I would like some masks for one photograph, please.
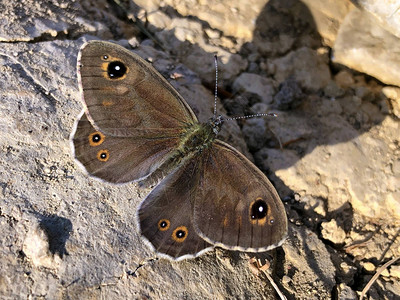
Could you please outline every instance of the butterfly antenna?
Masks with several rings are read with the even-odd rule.
[[[242,116],[233,117],[226,119],[227,121],[232,120],[245,119],[257,117],[264,117],[266,116],[271,117],[275,117],[279,116],[275,113],[257,113],[259,114],[255,114]]]
[[[218,86],[218,65],[217,56],[215,53],[214,57],[215,71],[215,84],[214,103],[214,119],[216,118],[217,112],[217,106]],[[257,113],[259,114],[255,114],[243,116],[234,117],[226,119],[227,120],[232,120],[245,119],[257,117],[262,117],[269,116],[267,117],[273,116],[271,117],[275,117],[279,116],[275,113]]]
[[[214,55],[215,71],[215,85],[214,102],[214,118],[216,118],[217,110],[217,103],[218,85],[218,68],[217,55]]]

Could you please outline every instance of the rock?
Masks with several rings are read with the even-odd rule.
[[[272,60],[272,62],[275,66],[275,78],[280,84],[291,77],[299,83],[304,88],[316,91],[319,89],[323,89],[330,81],[330,72],[327,63],[328,58],[326,54],[320,54],[316,51],[308,48],[303,47],[295,51],[290,52],[286,56]]]
[[[354,277],[358,271],[357,267],[352,264],[350,263],[352,262],[341,262],[340,265],[340,270],[339,274],[340,278],[340,282],[343,282],[347,284],[354,283]]]
[[[387,84],[400,86],[400,59],[396,53],[399,52],[400,38],[395,36],[378,25],[374,17],[366,12],[364,12],[354,8],[346,17],[340,28],[333,50],[334,50],[333,61],[345,65],[358,71],[363,72],[372,76]]]
[[[350,287],[343,283],[341,283],[336,287],[336,291],[337,297],[334,299],[341,300],[357,300],[358,298],[358,297],[355,291],[350,288]]]
[[[342,108],[339,102],[337,101],[333,98],[329,99],[322,99],[322,100],[319,106],[317,106],[317,113],[322,117],[326,116],[330,114],[335,114],[340,115],[342,112]]]
[[[323,200],[318,198],[310,197],[306,196],[302,198],[302,202],[304,202],[304,209],[307,210],[305,211],[310,210],[323,217],[327,216],[326,215],[325,204]]]
[[[301,1],[296,1],[291,0],[287,1],[268,1],[259,13],[256,20],[256,25],[253,34],[253,41],[260,53],[265,57],[273,57],[285,55],[292,49],[303,46],[305,47],[314,48],[321,45],[320,37],[317,31],[314,19],[308,7]],[[294,27],[288,24],[296,24]]]
[[[251,119],[248,119],[244,125],[242,131],[243,129],[243,134],[246,140],[246,142],[251,152],[252,151],[256,151],[260,149],[264,146],[266,142],[265,133],[266,131],[265,120],[261,118],[255,118]]]
[[[376,19],[379,24],[387,30],[400,38],[400,32],[399,28],[400,24],[400,18],[398,12],[398,3],[387,0],[380,1],[372,0],[358,0],[356,5],[360,7],[364,10],[372,14]]]
[[[388,98],[391,104],[391,109],[394,115],[398,118],[400,118],[400,88],[387,86],[382,89],[382,93]]]
[[[283,286],[289,288],[294,294],[304,294],[308,296],[308,299],[329,299],[333,288],[335,284],[335,269],[330,259],[330,255],[325,246],[318,238],[316,234],[303,227],[299,227],[291,226],[289,232],[291,238],[284,244],[283,248],[285,252],[285,270],[292,270],[291,281]],[[304,259],[309,255],[313,256],[313,260],[308,262]]]
[[[346,237],[346,233],[345,232],[341,227],[340,228],[334,219],[328,222],[322,222],[321,227],[321,234],[323,238],[330,241],[336,245],[339,245],[343,244]]]
[[[334,76],[334,79],[339,87],[344,88],[348,88],[354,85],[354,79],[351,73],[350,74],[347,70],[343,70],[339,72]]]
[[[369,135],[373,132],[359,136],[356,130],[342,117],[335,114],[342,112],[335,101],[323,100],[310,106],[313,110],[320,113],[320,118],[311,120],[304,115],[294,116],[292,113],[290,118],[286,118],[283,113],[279,113],[279,117],[270,120],[269,124],[285,121],[272,127],[274,132],[281,140],[282,144],[292,141],[297,141],[297,153],[301,153],[301,147],[305,147],[307,155],[296,161],[292,161],[291,156],[286,156],[290,151],[284,151],[277,157],[268,155],[268,164],[279,178],[282,178],[287,186],[294,191],[305,190],[312,195],[327,199],[328,212],[338,209],[347,202],[350,202],[354,210],[364,216],[386,218],[390,216],[397,219],[400,214],[400,207],[396,199],[400,185],[400,181],[391,175],[391,170],[387,174],[385,166],[393,160],[389,159],[385,162],[376,156],[376,152],[382,154],[378,157],[391,157],[393,152],[390,146],[391,142],[385,136],[392,136],[398,129],[397,122],[389,118],[385,119],[379,127],[382,131],[379,137],[373,138]],[[357,137],[354,143],[340,143],[343,138],[351,141],[352,137]],[[389,178],[377,185],[376,178]],[[303,145],[299,138],[310,140]],[[318,134],[319,129],[324,132],[324,137]],[[268,148],[267,152],[275,152]],[[378,111],[372,113],[379,115]],[[287,161],[294,163],[288,165]],[[304,172],[305,169],[313,171]],[[324,142],[318,142],[321,138]]]
[[[242,97],[248,98],[251,103],[262,102],[266,104],[270,104],[273,100],[274,89],[272,80],[256,74],[248,73],[243,73],[233,82],[233,89],[235,93],[240,93]]]
[[[183,16],[195,16],[201,20],[206,20],[212,28],[215,28],[223,32],[225,36],[234,36],[246,40],[251,40],[255,25],[254,21],[261,10],[264,3],[253,0],[243,3],[232,3],[232,5],[228,7],[222,3],[217,3],[209,1],[195,2],[176,2],[169,0],[163,2],[163,7],[174,7],[179,14]],[[149,12],[151,12],[160,7],[159,1],[147,1],[139,0],[134,3],[143,8]],[[209,10],[211,6],[213,9]],[[248,20],[254,20],[251,22]]]
[[[345,90],[341,88],[337,85],[335,81],[331,80],[328,84],[324,89],[324,95],[329,98],[334,99],[341,97],[345,94]]]
[[[398,279],[400,279],[400,266],[396,265],[392,265],[390,268],[390,276],[394,277]]]
[[[354,257],[362,258],[362,260],[373,260],[375,256],[381,258],[382,254],[382,248],[378,245],[383,245],[388,239],[388,235],[391,236],[396,234],[398,230],[398,226],[394,225],[389,225],[385,230],[385,235],[380,235],[381,231],[377,230],[372,231],[368,231],[364,228],[353,228],[349,235],[352,238],[349,240],[346,239],[346,244],[349,245],[345,251]],[[400,243],[396,240],[393,245],[385,254],[385,259],[388,260],[400,254]],[[370,245],[366,246],[361,243],[365,240],[370,241]],[[372,268],[369,264],[367,267],[369,271]],[[390,236],[389,239],[393,239]]]
[[[364,270],[370,273],[373,273],[376,269],[375,265],[373,263],[369,262],[365,262],[364,264],[363,262],[363,266]]]
[[[301,89],[296,81],[290,78],[280,84],[278,93],[275,94],[274,99],[274,103],[278,110],[286,110],[293,109],[299,106],[303,99],[304,95]]]
[[[336,39],[337,33],[343,21],[346,16],[354,7],[352,3],[347,1],[331,1],[327,0],[317,1],[309,0],[305,0],[301,2],[303,2],[308,8],[313,17],[314,22],[317,29],[323,40],[325,45],[333,46],[334,42]]]

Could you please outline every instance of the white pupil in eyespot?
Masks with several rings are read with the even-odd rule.
[[[260,213],[264,211],[264,208],[261,206],[260,205],[258,209]]]
[[[120,66],[115,66],[115,70],[119,71],[120,70]]]

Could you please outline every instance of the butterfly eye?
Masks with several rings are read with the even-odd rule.
[[[107,71],[109,78],[114,79],[118,79],[122,77],[126,74],[127,70],[127,67],[122,62],[118,61],[114,61],[110,63],[109,62],[107,69]]]
[[[170,221],[166,219],[161,219],[158,223],[158,229],[161,231],[165,231],[169,229],[170,225]]]
[[[92,146],[97,146],[103,143],[105,138],[105,136],[100,132],[94,132],[89,135],[89,144]]]
[[[107,150],[100,150],[97,154],[97,159],[103,162],[107,161],[109,158],[109,151]]]
[[[187,237],[188,231],[187,227],[183,226],[179,226],[173,231],[172,236],[173,240],[175,240],[177,242],[183,242],[186,238]]]

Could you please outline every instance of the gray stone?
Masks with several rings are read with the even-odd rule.
[[[290,52],[284,57],[275,59],[271,62],[275,65],[275,78],[280,84],[291,77],[299,83],[300,83],[303,88],[309,89],[315,91],[324,88],[330,81],[330,71],[327,63],[328,59],[326,54],[320,54],[316,51],[308,48],[303,48]]]
[[[400,23],[399,4],[397,1],[383,0],[357,0],[353,2],[355,2],[357,6],[361,7],[363,10],[367,11],[373,15],[380,24],[382,26],[387,30],[395,35],[400,38]]]
[[[240,93],[244,97],[250,98],[250,103],[260,102],[260,101],[266,104],[270,104],[273,100],[274,88],[272,80],[264,77],[257,74],[249,73],[243,73],[233,82],[233,89],[235,93]]]
[[[285,110],[292,109],[298,107],[301,103],[304,97],[304,95],[300,87],[296,81],[291,78],[289,78],[282,83],[281,83],[279,87],[279,91],[275,94],[274,99],[274,105],[277,109],[281,110]]]
[[[400,86],[400,59],[397,54],[400,50],[400,38],[387,31],[376,23],[374,18],[366,12],[364,12],[354,8],[346,17],[339,31],[334,47],[334,54],[333,58],[334,62],[342,64],[361,72],[367,73],[385,83]]]
[[[303,295],[302,298],[315,299],[330,299],[331,291],[335,284],[335,267],[330,259],[330,255],[324,244],[318,238],[316,234],[303,227],[291,226],[289,232],[291,237],[283,247],[286,257],[285,266],[293,270],[290,282],[285,285],[297,295]],[[307,261],[305,258],[312,255],[313,260]]]
[[[350,288],[350,287],[343,283],[342,283],[336,287],[337,298],[335,299],[342,300],[357,300],[358,298],[358,297],[355,291]]]

